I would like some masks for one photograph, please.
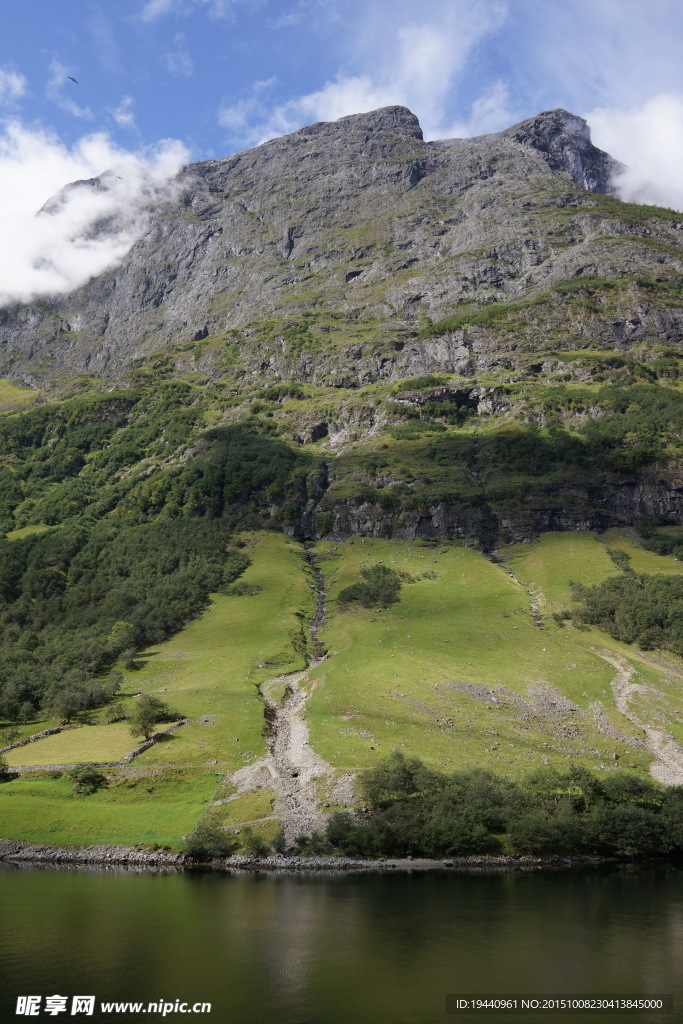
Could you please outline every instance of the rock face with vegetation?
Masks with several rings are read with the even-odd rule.
[[[61,368],[114,376],[143,356],[205,338],[214,340],[215,364],[236,341],[240,360],[269,377],[338,382],[342,371],[353,384],[420,373],[437,365],[450,373],[501,365],[500,345],[490,345],[486,330],[462,331],[463,326],[487,328],[494,320],[472,318],[472,303],[509,302],[548,292],[554,284],[585,274],[622,277],[661,264],[678,270],[679,226],[660,214],[654,224],[642,208],[623,208],[608,195],[615,162],[591,144],[586,122],[564,111],[552,111],[500,133],[479,138],[424,143],[417,118],[404,107],[391,107],[310,127],[229,158],[189,165],[175,183],[173,198],[155,211],[152,226],[120,265],[67,297],[5,311],[0,331],[6,368],[44,379]],[[675,330],[676,317],[662,318],[655,309],[642,309],[619,323],[591,326],[590,333],[621,341]],[[330,313],[337,324],[333,346],[315,346],[306,325],[278,324],[277,319],[314,311]],[[441,320],[463,304],[462,326],[455,326],[440,344],[414,338],[424,317]],[[342,338],[346,319],[361,328],[357,337]],[[528,316],[527,337],[541,317]],[[561,302],[552,319],[562,324]]]
[[[33,470],[10,471],[4,503],[12,526],[64,522],[64,498],[80,514],[104,481],[115,486],[107,512],[130,490],[147,515],[206,515],[224,516],[228,508],[255,513],[260,523],[277,521],[299,536],[471,536],[488,548],[501,536],[522,539],[544,530],[599,528],[648,516],[679,523],[683,509],[683,485],[678,462],[683,222],[673,210],[624,204],[609,193],[616,162],[591,144],[586,122],[562,110],[548,112],[502,132],[473,139],[424,142],[417,118],[400,106],[311,126],[229,158],[190,165],[179,176],[168,201],[153,212],[150,228],[119,266],[69,295],[0,312],[0,372],[49,396],[88,392],[91,405],[68,414],[44,408],[10,445],[12,459],[40,461],[39,478],[61,484],[51,497],[34,495]],[[247,451],[257,451],[258,477],[218,484]],[[77,418],[83,425],[76,442],[68,426]],[[196,486],[217,492],[197,499]]]

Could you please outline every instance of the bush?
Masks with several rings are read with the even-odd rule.
[[[243,829],[244,845],[247,852],[251,857],[260,858],[267,856],[270,852],[270,846],[260,835],[253,833],[251,828],[247,827]]]
[[[225,589],[225,594],[229,596],[254,596],[262,592],[263,588],[260,584],[243,581],[238,581]]]
[[[661,648],[683,655],[683,577],[677,576],[635,574],[629,568],[629,572],[606,580],[592,587],[574,586],[574,597],[582,603],[573,616],[577,622],[597,626],[616,639],[628,643],[635,643],[644,649]]]
[[[430,770],[418,760],[396,753],[363,775],[360,783],[369,807],[366,813],[353,815],[347,812],[332,815],[327,826],[327,839],[333,848],[353,857],[416,856],[443,857],[506,852],[530,855],[566,855],[589,854],[637,857],[683,854],[683,786],[665,791],[652,782],[621,771],[601,777],[575,765],[566,772],[546,769],[515,783],[480,769],[443,774]]]
[[[362,604],[365,608],[385,608],[397,602],[400,598],[401,582],[401,577],[399,573],[382,563],[369,568],[364,568],[361,572],[364,582],[359,582],[343,589],[338,596],[338,602],[342,609],[355,602]]]
[[[185,850],[186,855],[193,859],[201,861],[230,856],[235,852],[239,845],[235,836],[221,827],[216,819],[212,817],[205,817],[197,825],[186,841]]]
[[[102,788],[106,788],[109,785],[107,777],[94,767],[85,766],[71,770],[69,774],[74,783],[75,792],[84,795],[91,795]]]
[[[112,724],[127,720],[127,714],[124,706],[120,704],[112,704],[105,710],[102,720],[108,724]]]
[[[145,740],[149,740],[154,732],[154,727],[161,722],[169,722],[176,721],[182,717],[178,712],[172,710],[167,704],[151,694],[145,694],[140,697],[130,718],[131,735],[136,736],[143,735]]]
[[[273,841],[272,846],[273,850],[278,854],[284,854],[287,848],[286,838],[284,833],[281,829],[276,835]]]

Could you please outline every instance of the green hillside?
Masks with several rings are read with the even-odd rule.
[[[237,829],[242,847],[315,848],[331,811],[362,804],[362,774],[396,751],[434,773],[495,771],[508,794],[541,771],[566,780],[567,765],[617,779],[631,772],[669,788],[683,784],[683,526],[683,305],[681,216],[674,210],[620,202],[611,193],[612,159],[592,146],[586,122],[559,109],[482,138],[426,143],[413,113],[395,106],[322,124],[223,160],[207,160],[178,174],[176,193],[149,215],[149,228],[120,263],[74,292],[5,309],[0,320],[0,659],[0,743],[9,772],[0,786],[0,835],[130,840],[147,804],[177,803],[177,820],[151,810],[139,837],[178,846],[197,823],[218,842]],[[105,772],[88,797],[69,773],[85,763]]]
[[[582,766],[597,772],[632,771],[646,778],[657,759],[645,729],[651,727],[683,743],[683,705],[679,698],[683,672],[673,655],[639,652],[600,633],[552,616],[571,607],[570,578],[593,584],[620,572],[606,550],[626,550],[650,572],[681,573],[675,559],[650,553],[625,534],[547,534],[535,543],[501,548],[499,563],[460,543],[354,539],[319,543],[312,555],[324,578],[326,616],[319,634],[327,656],[317,664],[310,632],[316,601],[315,578],[303,547],[280,533],[264,532],[240,536],[251,563],[240,579],[244,594],[216,594],[204,613],[176,635],[141,652],[113,703],[94,713],[95,724],[84,724],[7,752],[9,765],[53,766],[51,772],[23,775],[0,786],[2,834],[42,841],[131,842],[139,820],[139,840],[178,846],[214,799],[211,815],[242,834],[246,823],[270,840],[275,834],[278,781],[262,774],[245,785],[233,781],[234,772],[264,763],[269,751],[264,736],[266,698],[283,700],[288,679],[305,670],[299,682],[307,697],[303,717],[313,749],[326,765],[314,778],[321,809],[343,808],[354,795],[339,796],[339,780],[380,762],[395,749],[438,770],[488,768],[505,777],[521,779],[544,767]],[[140,693],[154,693],[190,720],[125,766],[106,769],[111,785],[93,797],[75,795],[67,773],[70,763],[115,760],[137,745],[125,722],[106,724],[108,706],[131,710]],[[358,579],[363,566],[387,565],[404,575],[399,601],[387,608],[338,607],[337,594]],[[629,672],[636,688],[625,706],[614,686],[620,670]],[[55,722],[45,719],[21,731],[37,731]]]

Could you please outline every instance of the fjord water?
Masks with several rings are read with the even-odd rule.
[[[5,865],[0,870],[0,1020],[15,1020],[17,995],[95,995],[98,1000],[212,1002],[212,1013],[192,1018],[211,1024],[424,1024],[480,1019],[471,1015],[445,1014],[447,993],[674,993],[674,1015],[609,1014],[606,1019],[683,1021],[683,871],[669,867],[579,869],[535,873],[230,876],[207,873],[171,874],[19,868]],[[599,1016],[494,1015],[484,1021],[597,1020]],[[157,1014],[134,1013],[72,1017],[68,1013],[39,1019],[157,1020]],[[179,1013],[164,1019],[188,1019]]]

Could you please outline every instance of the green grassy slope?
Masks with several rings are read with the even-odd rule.
[[[441,769],[485,764],[504,774],[515,774],[570,758],[598,767],[615,753],[644,770],[651,758],[623,741],[611,741],[597,732],[591,709],[597,701],[615,713],[610,681],[614,670],[584,644],[575,631],[536,627],[525,589],[476,551],[456,544],[442,544],[436,549],[418,543],[357,540],[335,546],[319,545],[324,567],[332,585],[332,597],[356,577],[361,566],[382,560],[417,577],[427,572],[437,575],[404,586],[400,603],[385,611],[349,610],[332,616],[324,636],[332,656],[312,674],[312,692],[308,707],[313,746],[337,767],[356,770],[377,761],[396,747]],[[634,734],[631,725],[624,721],[622,732],[625,741]],[[563,697],[580,709],[577,713],[563,705]]]
[[[126,723],[102,724],[95,726],[87,725],[48,736],[29,745],[18,747],[6,753],[6,760],[10,766],[26,764],[37,765],[65,764],[93,761],[111,761],[118,760],[141,742],[141,738],[133,738]]]
[[[219,763],[234,769],[261,756],[266,750],[263,734],[263,704],[257,693],[258,684],[272,677],[304,668],[304,659],[292,645],[299,640],[302,621],[296,614],[311,612],[310,588],[301,547],[277,533],[252,534],[248,549],[253,563],[240,580],[263,587],[259,594],[242,597],[215,595],[208,611],[179,634],[147,653],[145,667],[129,678],[128,685],[158,695],[191,719],[191,723],[141,756],[138,763]]]
[[[22,777],[0,787],[0,834],[33,842],[86,845],[96,843],[156,843],[177,849],[183,846],[181,837],[190,832],[210,800],[216,787],[217,777],[206,772],[171,772],[151,777],[129,769],[113,772],[109,787],[89,796],[77,795],[68,777],[53,779],[46,775]]]
[[[604,771],[626,766],[646,775],[654,758],[643,745],[644,731],[620,713],[612,686],[616,670],[602,655],[614,656],[633,669],[633,683],[642,687],[632,705],[639,716],[683,742],[683,665],[676,657],[635,650],[599,632],[556,623],[551,613],[571,608],[570,580],[594,583],[619,572],[607,548],[627,550],[639,571],[681,572],[676,560],[645,551],[626,533],[546,535],[534,543],[502,548],[500,565],[458,542],[362,540],[318,544],[315,552],[328,586],[327,616],[321,636],[329,655],[309,673],[306,712],[312,747],[338,771],[359,771],[399,749],[443,770],[482,765],[507,776],[519,776],[547,764],[565,768],[569,762]],[[176,636],[146,652],[142,669],[128,673],[121,700],[130,708],[138,692],[155,693],[189,718],[191,722],[139,757],[131,768],[111,771],[112,787],[90,798],[75,797],[67,779],[22,778],[0,786],[0,834],[50,842],[141,841],[176,844],[202,814],[220,777],[222,797],[229,794],[231,773],[265,754],[263,707],[257,685],[305,666],[299,638],[314,605],[304,547],[278,533],[243,534],[252,562],[241,580],[263,588],[250,596],[215,595],[207,611]],[[44,764],[115,758],[138,742],[119,724],[84,726],[12,751],[7,758],[14,764]],[[352,606],[341,612],[335,600],[340,590],[358,579],[361,568],[380,562],[408,574],[399,603],[381,611]],[[268,839],[274,831],[271,790],[258,790],[221,807],[221,819],[236,829],[253,820]],[[530,592],[539,611],[534,618]]]

